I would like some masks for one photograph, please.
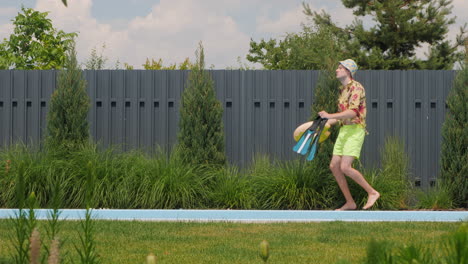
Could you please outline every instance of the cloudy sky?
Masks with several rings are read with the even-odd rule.
[[[60,0],[0,0],[0,39],[8,37],[12,32],[13,27],[11,21],[23,6],[50,12],[49,16],[56,28],[69,32],[78,32],[77,44],[78,58],[82,63],[88,59],[93,48],[100,52],[105,44],[103,55],[108,58],[107,68],[114,68],[118,60],[121,64],[125,62],[139,69],[147,58],[163,59],[165,65],[182,62],[187,56],[194,61],[194,53],[201,40],[205,49],[206,65],[213,65],[216,70],[228,67],[239,67],[238,58],[248,64],[245,57],[248,53],[250,39],[257,41],[262,39],[281,38],[288,32],[298,32],[301,28],[301,23],[307,23],[307,18],[302,12],[302,3],[306,2],[315,10],[324,10],[332,15],[332,19],[342,26],[349,24],[353,21],[352,11],[343,7],[341,1],[317,0],[69,0],[68,8],[64,6]],[[449,38],[453,40],[461,25],[468,22],[468,0],[453,0],[453,15],[457,16],[457,23],[450,28]],[[253,66],[261,68],[258,64]]]

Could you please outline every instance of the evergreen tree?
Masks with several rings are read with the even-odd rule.
[[[328,26],[349,40],[342,42],[350,53],[349,57],[355,58],[361,69],[453,69],[455,63],[463,56],[463,52],[457,52],[458,48],[463,46],[463,42],[466,36],[466,26],[461,28],[454,44],[446,39],[449,25],[455,24],[455,17],[450,18],[452,0],[342,0],[345,7],[353,9],[354,16],[370,16],[376,24],[368,30],[364,28],[362,21],[356,18],[352,25],[341,28],[332,22],[330,16],[324,13],[320,14],[312,11],[307,4],[304,5],[306,15],[311,16],[315,23]],[[426,60],[416,58],[416,49],[423,44],[429,44],[429,53]]]
[[[59,72],[58,77],[57,86],[51,97],[49,111],[47,117],[48,120],[47,125],[48,137],[46,142],[48,147],[60,147],[73,148],[87,143],[89,136],[89,128],[87,116],[90,105],[89,98],[86,91],[86,82],[83,77],[82,72],[78,65],[74,43],[72,44],[68,52],[64,65],[64,69]]]
[[[190,73],[187,85],[182,95],[182,103],[180,113],[180,121],[178,137],[179,147],[182,149],[181,154],[184,161],[194,164],[205,164],[224,165],[226,161],[223,125],[222,120],[223,110],[221,104],[216,98],[214,87],[214,83],[209,74],[205,69],[204,52],[201,42],[196,53],[196,62]]]
[[[455,17],[450,17],[452,0],[342,0],[345,7],[353,9],[356,20],[350,25],[341,27],[333,22],[330,15],[325,12],[318,13],[312,10],[308,4],[303,4],[305,14],[311,21],[311,25],[303,25],[302,33],[288,33],[284,40],[271,39],[267,41],[263,40],[259,42],[251,41],[249,53],[246,58],[252,62],[260,63],[267,69],[324,69],[322,62],[330,43],[339,43],[340,59],[353,58],[361,69],[453,69],[455,64],[464,55],[459,50],[466,38],[466,25],[460,28],[460,32],[453,43],[447,39],[448,27],[455,23]],[[425,59],[416,58],[416,50],[426,43],[429,49]],[[374,25],[368,29],[364,27],[362,20],[357,19],[364,16],[373,17]],[[324,33],[331,32],[333,37],[326,39],[322,38]]]
[[[446,118],[443,125],[442,130],[441,167],[441,175],[442,183],[447,184],[453,195],[455,205],[468,208],[468,125],[468,62],[466,57],[465,62],[462,68],[457,74],[451,90],[446,102],[448,108]],[[468,51],[468,40],[466,43],[466,51]]]

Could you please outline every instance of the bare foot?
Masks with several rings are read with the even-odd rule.
[[[380,193],[379,193],[375,191],[374,193],[370,194],[369,194],[367,203],[366,204],[363,208],[365,210],[366,210],[372,207],[376,201],[380,196]]]
[[[348,203],[344,204],[341,208],[334,210],[337,211],[353,210],[355,210],[357,207],[355,203],[354,203]]]

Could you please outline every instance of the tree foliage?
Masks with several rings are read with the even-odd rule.
[[[48,147],[64,147],[67,149],[74,148],[87,143],[89,136],[89,125],[87,120],[87,116],[90,105],[89,98],[86,91],[86,82],[78,65],[74,43],[67,52],[67,56],[64,65],[64,69],[59,72],[58,77],[57,86],[51,97],[49,110],[47,118],[47,128],[48,134],[46,143]]]
[[[100,70],[105,68],[105,65],[108,59],[103,54],[104,51],[107,45],[103,44],[102,47],[100,54],[98,54],[98,52],[96,48],[93,48],[91,52],[90,57],[85,63],[85,69],[94,70]]]
[[[209,74],[205,69],[204,52],[201,42],[196,54],[196,62],[190,73],[187,85],[182,95],[182,103],[180,111],[180,120],[178,137],[178,141],[182,157],[187,163],[198,164],[224,165],[226,161],[224,135],[224,130],[222,121],[223,109],[220,102],[217,100],[214,88],[214,83]]]
[[[178,67],[175,63],[168,66],[164,66],[163,64],[163,60],[161,58],[157,60],[151,59],[151,62],[147,57],[145,64],[142,65],[144,69],[149,70],[173,70],[177,69],[182,70],[187,70],[193,67],[194,65],[190,62],[189,58],[187,58],[181,63],[180,63]]]
[[[343,48],[338,44],[342,42],[341,35],[336,34],[328,28],[320,25],[307,26],[303,25],[303,31],[298,33],[288,33],[284,40],[279,40],[271,39],[267,41],[263,40],[257,43],[251,39],[249,53],[246,60],[253,62],[262,64],[264,68],[269,70],[286,69],[325,69],[331,60],[344,57],[344,53]],[[329,57],[330,53],[335,56]]]
[[[442,129],[441,164],[441,178],[444,184],[447,184],[452,193],[454,199],[455,205],[467,208],[468,204],[468,125],[468,61],[465,57],[465,63],[462,68],[457,74],[454,80],[453,86],[446,100],[447,108],[447,114]],[[468,53],[468,40],[466,43],[466,49]]]
[[[284,40],[273,40],[256,42],[252,40],[250,44],[250,53],[247,57],[248,61],[261,63],[266,69],[320,69],[320,60],[328,42],[323,42],[323,37],[319,37],[325,30],[333,33],[333,40],[341,45],[341,58],[353,58],[362,69],[452,69],[457,61],[464,55],[459,50],[466,38],[466,25],[460,29],[460,33],[453,44],[447,39],[448,27],[455,23],[455,18],[450,16],[452,7],[451,0],[341,0],[345,7],[352,9],[356,17],[353,23],[344,27],[340,27],[332,21],[331,16],[325,12],[318,13],[312,10],[308,4],[303,4],[304,12],[310,20],[309,26],[303,26],[303,31],[299,33],[288,33]],[[425,59],[418,58],[415,51],[424,45],[428,45],[428,52]],[[371,28],[366,28],[359,17],[371,17],[373,21]]]
[[[39,12],[32,9],[22,7],[22,13],[18,13],[13,21],[14,29],[14,33],[10,35],[9,39],[5,39],[0,45],[0,69],[8,69],[12,68],[19,69],[60,69],[64,63],[66,57],[66,53],[73,39],[78,34],[74,33],[66,33],[60,30],[54,28],[51,20],[47,18],[48,12]]]

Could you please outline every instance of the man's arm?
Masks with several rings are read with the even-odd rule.
[[[349,109],[342,112],[341,112],[330,114],[324,111],[322,111],[318,113],[320,117],[329,119],[328,123],[331,125],[337,124],[338,120],[345,119],[351,119],[356,117],[357,115],[355,111]]]
[[[328,119],[327,124],[331,126],[332,126],[338,123],[338,120],[336,119]]]

